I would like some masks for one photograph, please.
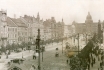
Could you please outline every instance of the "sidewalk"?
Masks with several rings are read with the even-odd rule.
[[[22,51],[23,52],[15,53],[14,52],[10,54],[8,57],[10,58],[6,59],[6,55],[4,54],[2,56],[0,60],[0,65],[2,65],[2,66],[0,66],[0,70],[4,70],[4,66],[6,68],[6,66],[5,65],[11,60],[16,58],[22,58],[22,55],[23,55],[23,58],[28,58],[28,57],[31,57],[32,58],[32,55],[33,55],[34,51],[32,50],[29,52],[29,50],[26,50],[26,51]],[[46,58],[49,58],[48,56],[50,56],[50,54],[48,54],[50,52],[52,53],[54,52],[55,53],[56,50],[55,49],[56,47],[59,47],[60,50],[61,50],[62,46],[61,42],[58,43],[53,43],[53,46],[52,46],[52,43],[51,44],[49,44],[46,46],[46,49],[47,51],[43,53],[47,53],[47,54],[45,54],[46,55]],[[28,64],[32,64],[33,61],[32,62],[29,59]],[[54,54],[52,54],[53,55],[52,57],[54,56],[55,57]],[[49,59],[49,62],[51,58]],[[64,46],[63,47],[64,47]],[[50,49],[51,49],[51,50]],[[52,51],[52,52],[51,51]],[[45,58],[45,57],[44,58]],[[45,60],[45,59],[44,59]],[[37,61],[36,61],[37,62]],[[36,64],[36,63],[35,63]],[[61,64],[62,64],[62,63]],[[59,65],[59,64],[58,65]]]
[[[96,62],[93,66],[92,68],[90,65],[90,70],[98,70],[99,67],[100,69],[100,64],[101,60],[99,61],[98,62],[98,57],[94,58],[96,59]],[[103,68],[104,70],[104,65]]]

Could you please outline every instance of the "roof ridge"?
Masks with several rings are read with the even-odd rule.
[[[8,17],[17,27],[19,26],[16,24],[15,23],[12,19],[13,18]]]

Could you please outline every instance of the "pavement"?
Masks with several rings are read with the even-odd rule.
[[[50,69],[51,67],[51,69],[54,68],[56,69],[53,70],[57,69],[57,68],[60,69],[58,68],[62,68],[61,67],[66,65],[66,56],[65,58],[62,54],[61,56],[62,52],[62,43],[61,42],[59,43],[48,44],[46,47],[46,51],[44,53],[44,62],[41,63],[43,68],[46,68],[45,70],[47,70],[47,66],[45,67],[44,65],[48,65]],[[6,55],[2,55],[2,58],[0,60],[0,70],[7,70],[7,67],[6,66],[9,61],[16,58],[22,58],[22,54],[24,59],[25,57],[26,59],[26,63],[30,64],[30,66],[33,62],[34,61],[33,59],[32,61],[32,56],[34,52],[34,51],[31,50],[30,53],[27,49],[27,51],[23,51],[18,53],[12,53],[10,54],[8,59],[6,59]],[[58,47],[59,48],[59,52],[60,56],[58,57],[59,58],[55,57],[55,54],[56,50],[54,50]],[[37,65],[39,64],[37,64],[38,62],[37,61],[39,60],[35,60],[36,62],[34,62],[36,66]],[[65,43],[63,46],[65,47]],[[63,64],[64,61],[65,64]],[[56,66],[56,68],[54,67]],[[58,64],[58,67],[57,66]]]
[[[41,70],[69,70],[70,67],[69,66],[66,61],[68,59],[64,54],[64,52],[62,55],[62,49],[61,45],[62,47],[61,43],[56,44],[52,45],[54,46],[50,45],[52,46],[50,50],[49,48],[47,49],[46,50],[43,54],[43,62],[42,60],[42,56],[41,59]],[[30,63],[35,62],[33,63],[37,68],[38,66],[38,59],[34,60],[32,59],[32,55],[31,57],[26,58],[28,59],[27,62],[28,63]],[[59,54],[59,57],[55,57],[56,52],[60,53]],[[59,50],[56,50],[56,48],[57,46]],[[41,55],[42,55],[42,54],[41,53]]]
[[[96,61],[97,62],[93,65],[94,66],[89,69],[94,70],[98,70],[99,67],[100,69],[100,64],[101,60],[99,61],[98,62],[98,57],[94,56],[94,54],[93,57],[95,57]],[[100,54],[99,57],[101,58]],[[104,65],[103,68],[104,70]]]
[[[42,59],[42,52],[41,55],[41,70],[70,70],[70,66],[69,66],[66,61],[68,58],[64,55],[66,54],[62,53],[62,42],[58,43],[48,44],[47,43],[45,52],[43,52],[43,62]],[[37,69],[38,65],[38,56],[36,60],[35,59],[34,60],[32,56],[34,53],[35,52],[31,50],[30,52],[28,51],[24,51],[17,53],[12,53],[10,54],[8,59],[7,60],[5,55],[2,55],[2,58],[0,60],[0,70],[7,70],[7,68],[5,67],[8,61],[10,61],[12,59],[18,58],[22,58],[22,54],[25,59],[26,57],[26,60],[24,62],[24,64],[27,69],[28,70],[29,70],[29,69],[33,63],[36,67]],[[98,70],[99,64],[99,62],[95,62],[97,63],[92,67],[91,66],[91,70]],[[58,52],[59,53],[59,57],[55,57],[55,53]],[[64,41],[63,45],[63,49],[65,49],[65,45],[66,41]],[[56,51],[56,49],[57,48],[60,50]],[[97,58],[96,59],[97,61]]]

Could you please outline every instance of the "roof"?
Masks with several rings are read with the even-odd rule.
[[[51,21],[49,20],[47,20],[43,22],[44,27],[48,27],[51,26]]]
[[[32,23],[33,23],[33,19],[35,19],[29,16],[24,16],[26,17],[23,17],[27,22]]]
[[[17,25],[12,21],[10,17],[7,17],[7,25],[11,27],[17,27]]]
[[[25,23],[19,18],[15,19],[16,18],[11,18],[11,19],[17,26],[22,27],[27,27]]]

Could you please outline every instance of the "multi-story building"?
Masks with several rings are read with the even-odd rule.
[[[57,37],[59,38],[63,38],[64,36],[64,25],[65,27],[63,20],[62,18],[62,22],[55,23],[57,24],[57,33],[58,33]]]
[[[86,18],[85,23],[78,23],[74,21],[73,21],[72,25],[76,26],[75,27],[75,31],[76,35],[78,33],[85,33],[89,34],[98,33],[98,22],[93,22],[92,18],[89,12],[88,13],[88,14]]]
[[[40,36],[41,40],[49,40],[62,38],[64,35],[64,25],[63,18],[61,22],[56,22],[55,18],[53,16],[51,19],[44,21],[44,25],[43,22],[43,20],[40,20],[40,16],[38,12],[36,19],[35,17],[25,15],[24,17],[17,18],[13,18],[7,17],[7,12],[2,10],[1,12],[0,10],[0,24],[1,22],[0,27],[0,43],[4,45],[7,45],[8,42],[10,44],[15,43],[30,42],[30,41],[34,42],[36,40],[38,33],[38,29],[40,29]]]
[[[28,33],[27,26],[20,18],[11,18],[11,19],[17,26],[17,30],[18,36],[17,34],[18,38],[18,43],[27,42],[28,42],[28,36],[27,31]]]
[[[1,11],[0,12],[0,20],[1,18],[0,23],[0,37],[1,41],[0,39],[0,45],[6,46],[9,42],[11,44],[15,42],[15,43],[18,42],[18,37],[17,32],[18,34],[17,30],[17,26],[12,20],[10,17],[7,17],[7,12],[3,10]]]
[[[28,33],[27,31],[28,35],[28,41],[31,42],[29,41],[34,42],[36,40],[38,33],[38,29],[40,29],[40,33],[41,37],[40,35],[41,41],[43,39],[44,35],[44,29],[43,24],[43,20],[40,20],[40,17],[38,12],[36,19],[33,15],[33,18],[32,16],[24,15],[24,17],[21,17],[21,19],[28,27],[27,26]]]
[[[6,46],[7,42],[8,35],[8,31],[7,20],[7,12],[3,10],[1,10],[0,13],[0,41],[1,45]]]
[[[47,34],[46,36],[48,37],[45,38],[50,39],[52,39],[50,40],[55,39],[59,39],[64,37],[64,23],[62,18],[62,22],[56,22],[55,18],[53,17],[50,18],[52,19],[46,19],[48,20],[44,21],[44,26],[45,30],[44,30]],[[49,38],[47,35],[51,36]]]
[[[32,34],[35,40],[36,40],[38,33],[38,29],[40,29],[40,35],[41,41],[44,37],[44,31],[43,20],[40,19],[40,16],[38,12],[36,19],[34,16],[33,19],[32,30]]]
[[[10,17],[7,17],[7,21],[8,31],[8,39],[7,37],[8,41],[9,44],[15,43],[18,43],[18,30],[17,32],[18,28],[17,25],[14,23]]]
[[[25,15],[23,16],[25,17],[20,17],[23,22],[27,25],[27,30],[28,42],[32,42],[33,39],[32,34],[32,27],[33,21],[32,17]]]
[[[64,28],[64,37],[70,37],[72,32],[72,28],[71,25],[65,25]]]
[[[44,38],[45,42],[46,40],[50,40],[51,38],[51,26],[50,19],[47,20],[46,18],[46,21],[43,22],[44,28]]]

